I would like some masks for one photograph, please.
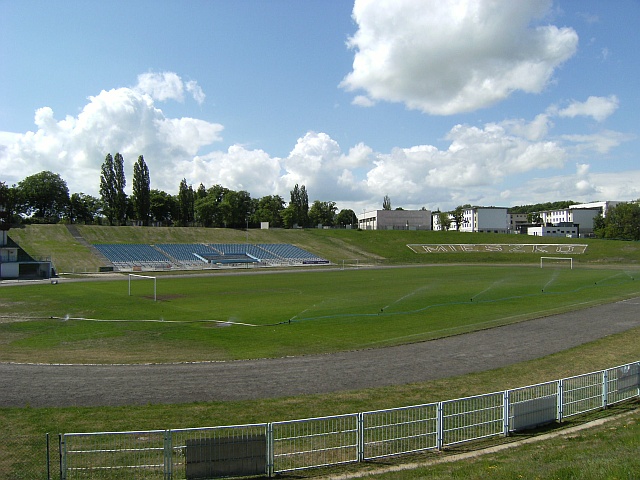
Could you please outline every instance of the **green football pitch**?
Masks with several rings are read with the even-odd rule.
[[[58,285],[45,284],[0,287],[1,316],[0,321],[0,361],[91,363],[210,361],[297,355],[379,347],[426,340],[505,324],[627,298],[640,293],[640,283],[635,282],[636,270],[607,268],[581,268],[572,270],[565,266],[542,268],[531,266],[457,266],[418,267],[196,276],[184,278],[158,276],[154,301],[154,281],[137,278],[112,281],[61,281]]]

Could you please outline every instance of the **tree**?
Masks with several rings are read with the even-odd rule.
[[[207,191],[205,187],[201,182],[195,193],[195,199],[196,201],[200,199],[205,198],[207,195]]]
[[[22,193],[19,187],[15,184],[10,187],[6,186],[5,182],[0,182],[0,231],[5,229],[8,230],[11,226],[20,224],[21,218],[19,215],[23,207]]]
[[[194,205],[195,220],[200,224],[206,227],[219,227],[223,226],[222,210],[220,205],[229,189],[216,184],[203,192],[204,186],[198,188]]]
[[[442,231],[447,231],[450,229],[452,220],[448,212],[438,212],[438,218],[440,226]]]
[[[180,183],[178,196],[179,212],[179,221],[182,226],[187,226],[194,221],[194,209],[195,197],[193,187],[187,184],[187,180],[183,178]]]
[[[456,224],[456,231],[460,231],[461,226],[464,222],[464,214],[465,206],[457,206],[451,213],[452,217]]]
[[[150,181],[149,170],[141,154],[134,165],[133,176],[133,203],[135,215],[138,221],[141,221],[144,226],[148,225],[150,210]]]
[[[358,222],[357,217],[354,211],[350,209],[342,209],[338,214],[336,218],[336,223],[344,228],[348,225],[357,225]]]
[[[72,224],[80,221],[86,224],[91,224],[100,211],[100,200],[90,195],[85,194],[81,192],[82,193],[74,193],[71,195],[67,212],[67,217]]]
[[[333,226],[335,222],[335,217],[337,209],[335,202],[322,202],[316,199],[309,210],[309,220],[311,225]]]
[[[308,226],[309,219],[308,216],[309,211],[308,196],[304,184],[300,188],[297,183],[290,192],[291,200],[287,208],[288,212],[283,212],[287,221],[285,222],[285,226],[290,228],[297,224],[300,227],[304,227]]]
[[[251,199],[250,194],[246,191],[237,191],[230,190],[226,192],[220,206],[222,220],[225,227],[236,228],[243,228],[247,223],[249,218],[253,212],[251,210]]]
[[[126,180],[124,170],[124,161],[123,157],[120,153],[116,153],[113,160],[114,170],[115,201],[114,207],[117,222],[121,225],[126,223],[127,215],[127,197],[124,191],[126,184]]]
[[[633,202],[623,202],[609,209],[606,216],[601,221],[597,216],[594,225],[594,232],[599,238],[629,240],[640,240],[640,200]]]
[[[40,218],[47,222],[56,223],[63,217],[69,202],[69,191],[66,183],[60,176],[49,171],[44,171],[25,178],[18,185],[24,205],[24,211],[27,216],[32,216],[36,218]]]
[[[283,226],[282,211],[283,213],[285,201],[280,195],[271,195],[260,198],[254,213],[255,222],[269,222],[270,228],[278,228]]]
[[[4,182],[0,182],[0,231],[9,231],[11,224],[11,213],[9,209],[9,189]]]
[[[101,167],[100,188],[100,193],[103,206],[103,211],[110,225],[113,225],[116,215],[116,191],[115,176],[113,158],[110,153],[108,153]]]
[[[383,199],[383,210],[391,210],[391,201],[389,196],[387,195],[385,195]]]
[[[158,224],[169,225],[174,218],[176,218],[177,203],[174,197],[162,191],[153,188],[150,192],[150,215],[153,222]]]

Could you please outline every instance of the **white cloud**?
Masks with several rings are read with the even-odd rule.
[[[206,97],[202,88],[198,85],[196,81],[188,81],[186,86],[187,91],[191,93],[195,101],[201,106]]]
[[[189,81],[185,84],[180,76],[173,72],[164,72],[160,73],[152,72],[142,74],[138,75],[137,84],[134,88],[135,91],[151,96],[154,100],[163,102],[169,100],[173,100],[183,102],[185,89],[189,92],[197,103],[201,105],[204,101],[206,97],[202,89],[195,80]]]
[[[633,139],[631,135],[609,130],[603,130],[603,131],[591,134],[579,134],[563,135],[562,138],[569,144],[573,144],[576,152],[586,152],[591,151],[603,154],[607,153],[624,142]]]
[[[137,89],[121,88],[101,92],[96,96],[92,96],[77,117],[68,116],[62,120],[57,120],[52,109],[48,107],[38,109],[35,114],[36,129],[13,138],[0,153],[0,171],[11,172],[6,178],[11,183],[20,181],[27,176],[45,170],[50,170],[60,174],[67,182],[71,191],[97,195],[100,167],[107,153],[121,152],[125,159],[125,166],[132,166],[139,155],[143,155],[152,173],[152,187],[172,190],[179,180],[165,172],[172,172],[174,163],[183,160],[191,161],[199,149],[220,140],[222,125],[191,118],[167,118],[162,111],[155,106],[153,98]]]
[[[42,107],[34,113],[35,130],[21,134],[0,132],[0,180],[10,184],[19,182],[27,176],[45,170],[57,172],[67,181],[70,191],[98,196],[100,168],[106,154],[122,152],[130,190],[133,162],[142,154],[149,167],[152,187],[175,194],[182,177],[195,186],[202,183],[207,187],[217,184],[236,190],[246,190],[255,198],[276,193],[288,201],[290,191],[296,183],[306,186],[311,200],[336,201],[340,208],[352,208],[357,211],[382,205],[384,195],[390,195],[393,207],[450,209],[465,202],[480,205],[520,204],[563,199],[586,201],[596,199],[627,199],[640,197],[637,172],[622,173],[615,177],[591,172],[589,154],[596,152],[594,160],[632,137],[610,130],[586,134],[581,133],[553,136],[553,117],[559,115],[557,108],[549,108],[531,120],[511,119],[477,126],[461,124],[452,127],[442,137],[445,146],[421,144],[379,153],[363,142],[343,147],[326,132],[307,132],[299,138],[287,156],[279,158],[259,149],[250,150],[238,144],[214,151],[212,146],[221,140],[222,125],[191,117],[169,118],[156,104],[155,96],[177,99],[171,89],[151,89],[151,93],[135,88],[116,88],[90,97],[78,115],[57,119],[51,107]],[[574,173],[562,174],[569,160],[577,161]]]
[[[614,95],[610,95],[609,97],[603,97],[591,96],[584,102],[580,102],[574,101],[567,107],[558,111],[558,116],[563,117],[590,116],[600,123],[611,115],[618,108],[619,104],[618,98]]]
[[[410,108],[433,114],[446,115],[476,110],[503,100],[516,90],[537,94],[548,84],[556,68],[576,53],[578,37],[573,29],[548,25],[532,26],[550,10],[550,1],[531,0],[512,2],[449,0],[432,0],[428,2],[417,2],[410,0],[356,0],[353,11],[359,29],[349,40],[349,46],[356,51],[352,70],[340,85],[350,91],[364,90],[367,94],[356,97],[355,103],[363,106],[379,100],[404,103]]]
[[[375,102],[370,98],[366,96],[362,95],[358,95],[353,98],[352,104],[357,106],[364,107],[371,107],[375,105]]]

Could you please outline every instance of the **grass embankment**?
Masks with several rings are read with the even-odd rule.
[[[537,263],[541,254],[477,253],[452,253],[416,254],[408,248],[406,244],[440,244],[535,243],[588,244],[587,252],[574,256],[576,262],[588,264],[640,264],[640,243],[594,239],[572,239],[499,234],[421,231],[373,231],[312,229],[298,230],[273,229],[269,230],[249,229],[248,234],[248,243],[291,243],[337,263],[356,260],[366,263],[401,264],[448,263]],[[32,256],[50,256],[60,273],[96,272],[102,263],[87,247],[74,240],[64,225],[32,225],[24,228],[10,230],[8,235]],[[169,227],[118,227],[77,225],[78,229],[88,243],[140,243],[145,244],[168,243],[246,243],[247,232],[243,230]]]
[[[6,437],[2,446],[4,469],[9,478],[45,478],[44,434],[62,432],[121,431],[153,429],[181,428],[266,422],[354,412],[419,404],[502,390],[594,371],[638,360],[637,340],[640,329],[631,330],[543,358],[496,370],[418,384],[348,392],[254,401],[88,408],[0,408],[0,431],[21,433]],[[618,424],[610,424],[599,430],[581,432],[570,441],[560,440],[527,446],[474,460],[406,472],[396,472],[385,478],[519,478],[571,478],[635,478],[628,475],[620,475],[621,467],[635,468],[638,462],[637,447],[640,437],[639,427],[640,413],[635,414]],[[424,461],[439,458],[440,454],[429,453],[417,456],[406,457],[356,466],[335,468],[330,471],[343,473],[411,461]],[[294,477],[310,477],[328,472],[312,470]],[[567,421],[565,427],[584,422],[585,416]],[[603,412],[585,417],[589,419],[602,417]],[[550,476],[545,474],[544,464],[549,464]],[[462,449],[474,449],[470,444]],[[25,470],[30,475],[20,475]]]

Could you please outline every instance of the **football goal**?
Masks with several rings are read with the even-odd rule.
[[[129,277],[128,284],[128,293],[130,297],[132,294],[131,287],[132,279],[145,279],[149,280],[149,279],[153,280],[153,297],[154,301],[157,301],[157,290],[156,286],[157,282],[157,278],[156,277],[137,274],[129,274],[128,279]]]
[[[573,258],[569,257],[540,257],[540,268],[549,267],[556,267],[561,266],[565,267],[568,266],[573,270]]]

